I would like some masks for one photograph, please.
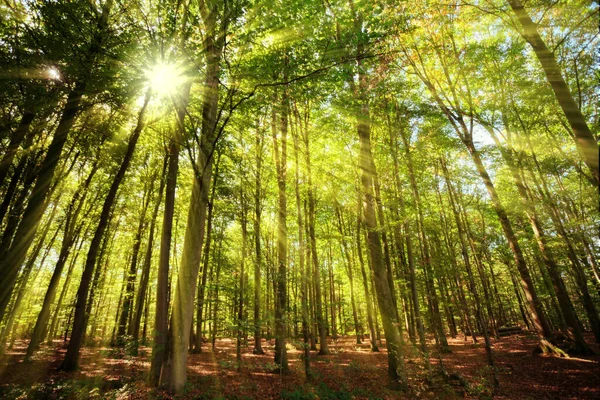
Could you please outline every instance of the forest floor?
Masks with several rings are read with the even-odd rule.
[[[389,389],[387,385],[387,355],[383,347],[379,353],[371,353],[367,342],[357,346],[355,337],[344,337],[330,343],[331,354],[323,357],[311,352],[311,375],[308,382],[304,373],[301,351],[294,349],[294,343],[288,344],[290,373],[283,376],[273,373],[273,343],[262,341],[266,355],[254,355],[250,346],[243,353],[241,369],[237,370],[234,340],[222,339],[217,341],[216,352],[211,352],[207,343],[203,353],[190,355],[188,363],[188,385],[185,399],[353,399],[403,399],[420,398],[427,399],[492,398],[491,370],[487,367],[484,344],[474,344],[461,338],[449,339],[451,352],[442,354],[442,363],[447,373],[452,376],[460,375],[468,384],[467,388],[455,379],[445,380],[437,371],[428,380],[425,366],[411,346],[406,348],[406,365],[410,382],[410,392],[405,394]],[[106,347],[84,348],[81,360],[81,370],[73,373],[64,373],[56,371],[66,350],[58,340],[53,347],[45,347],[28,363],[23,362],[27,341],[17,341],[0,364],[0,397],[12,399],[23,398],[44,399],[48,398],[75,399],[104,398],[126,399],[169,398],[166,392],[150,388],[144,383],[149,366],[149,348],[142,347],[138,356],[128,356],[124,350]],[[519,334],[493,342],[499,387],[493,394],[494,399],[600,399],[600,356],[561,358],[533,354],[536,343],[535,337]],[[439,371],[439,355],[435,352],[431,355],[432,370]],[[593,343],[593,337],[588,336],[588,343]],[[595,350],[600,354],[600,347],[594,346]]]

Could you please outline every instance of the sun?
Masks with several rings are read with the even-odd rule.
[[[160,96],[169,96],[175,94],[180,87],[184,83],[184,78],[180,67],[175,64],[162,62],[153,66],[153,67],[146,71],[146,76],[150,87],[153,92]]]
[[[52,66],[48,68],[47,68],[45,72],[48,79],[55,81],[61,81],[61,79],[62,77],[60,72],[56,67]]]

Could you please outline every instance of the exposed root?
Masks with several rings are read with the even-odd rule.
[[[534,350],[534,354],[541,354],[545,356],[555,356],[563,358],[570,358],[568,354],[557,346],[553,344],[547,339],[541,339],[538,345]]]

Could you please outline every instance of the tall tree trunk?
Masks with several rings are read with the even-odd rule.
[[[312,268],[310,243],[306,242],[306,251],[305,256],[308,291],[307,295],[310,301],[309,310],[310,340],[310,350],[317,351],[318,333],[318,325],[316,317],[316,295],[314,278],[310,279],[315,274]],[[308,200],[305,198],[303,202],[304,220],[307,221],[308,217]],[[308,240],[310,236],[308,223],[305,223],[305,236]]]
[[[16,204],[16,200],[14,201],[18,185],[21,181],[21,177],[27,177],[30,171],[37,162],[37,155],[41,153],[40,151],[36,154],[22,156],[14,170],[9,183],[4,193],[4,197],[2,202],[0,205],[0,224],[3,222],[11,204]],[[28,182],[28,178],[24,178],[24,184],[21,190],[20,196],[26,196],[26,194],[33,182]],[[8,249],[4,250],[0,243],[0,251],[5,254]],[[2,236],[4,237],[7,227]],[[28,148],[30,147],[31,143],[29,143]],[[28,140],[32,140],[29,137]],[[8,225],[10,219],[7,222]],[[11,240],[12,238],[12,232],[11,234]]]
[[[397,301],[394,285],[390,253],[386,229],[386,225],[383,204],[381,197],[381,190],[378,175],[376,174],[373,178],[375,192],[375,196],[377,216],[380,227],[382,244],[383,244],[383,252],[387,275],[388,282],[390,286],[390,293],[391,293],[398,320],[400,320],[398,312]],[[373,170],[375,170],[376,166],[373,166]]]
[[[316,316],[319,334],[320,347],[319,352],[320,355],[327,355],[329,352],[327,341],[327,320],[323,318],[322,294],[320,278],[320,266],[318,258],[317,246],[315,230],[315,202],[312,184],[312,178],[310,158],[310,145],[308,133],[306,130],[304,133],[305,155],[305,161],[307,172],[308,188],[307,192],[308,202],[308,228],[312,266],[314,272],[313,281],[314,279],[316,302]]]
[[[260,317],[261,301],[261,265],[262,261],[261,246],[261,203],[262,189],[261,174],[262,170],[263,144],[262,136],[260,128],[256,128],[256,134],[255,149],[256,153],[255,157],[256,161],[254,207],[255,214],[254,219],[255,262],[254,269],[254,313],[253,317],[254,331],[254,343],[253,354],[264,354],[261,342],[261,321]],[[300,234],[300,246],[302,249],[302,237]],[[300,222],[300,212],[298,217]]]
[[[369,279],[366,272],[365,264],[362,252],[361,238],[362,214],[362,196],[358,196],[356,237],[356,243],[363,284],[365,295],[365,300],[367,307],[367,319],[370,335],[371,352],[379,352],[376,340],[376,334],[374,324],[373,305],[372,307],[371,297],[369,289]]]
[[[481,308],[481,302],[471,267],[471,263],[467,246],[465,239],[465,229],[460,214],[457,202],[457,196],[451,181],[445,160],[442,157],[441,162],[447,189],[448,196],[457,228],[461,248],[461,252],[467,274],[469,286],[469,290],[474,297],[475,303],[475,309],[478,321],[482,327],[488,364],[494,369],[494,362],[489,335],[487,328],[487,322]],[[475,335],[472,331],[473,339],[475,341]],[[495,373],[493,378],[496,380]]]
[[[48,220],[40,236],[29,257],[28,261],[24,267],[18,280],[20,282],[19,289],[13,303],[12,308],[4,327],[0,335],[0,354],[4,354],[4,345],[9,334],[15,319],[26,290],[29,276],[34,267],[35,262],[43,246],[57,211],[57,207],[55,206],[52,211]],[[44,260],[48,251],[52,246],[57,235],[60,230],[60,226],[55,232],[48,245],[46,253],[43,258]]]
[[[278,198],[277,229],[277,267],[275,273],[276,278],[275,309],[275,354],[274,361],[283,372],[287,372],[288,368],[287,352],[285,343],[286,339],[286,326],[287,274],[287,226],[286,222],[287,212],[286,180],[287,172],[287,142],[288,120],[288,101],[286,92],[284,91],[280,109],[280,139],[277,138],[277,113],[274,106],[272,113],[272,132],[273,138],[275,163],[277,174]],[[282,143],[280,150],[278,142]]]
[[[82,223],[77,228],[78,217],[86,199],[89,187],[94,176],[98,168],[98,163],[96,160],[87,178],[73,196],[68,208],[60,254],[48,286],[41,309],[38,315],[25,356],[26,361],[31,357],[42,341],[47,325],[50,314],[50,309],[54,300],[62,272],[72,249],[82,228]]]
[[[531,226],[541,255],[550,277],[559,305],[561,314],[567,326],[567,334],[574,343],[576,347],[576,351],[583,354],[589,353],[590,349],[585,341],[582,333],[572,304],[567,291],[558,266],[549,247],[548,248],[546,237],[534,206],[531,202],[528,195],[524,184],[515,164],[511,146],[506,150],[501,144],[492,127],[486,126],[487,129],[501,153],[510,171],[519,194],[525,212],[529,220]],[[507,119],[503,115],[503,119],[507,134],[511,134],[509,128]]]
[[[159,257],[159,264],[157,278],[157,283],[156,304],[152,354],[149,380],[150,386],[158,386],[160,379],[162,367],[167,345],[168,325],[169,289],[169,276],[170,264],[171,244],[173,232],[173,220],[175,204],[175,194],[177,183],[177,179],[179,164],[179,154],[180,150],[179,137],[177,136],[170,139],[168,150],[168,166],[166,178],[165,200]]]
[[[357,345],[362,343],[361,336],[362,330],[358,318],[354,290],[354,266],[346,241],[344,227],[339,204],[336,200],[334,204],[338,225],[338,231],[340,235],[340,243],[342,248],[342,252],[346,261],[346,271],[349,279],[351,303],[356,340]]]
[[[545,338],[550,336],[551,332],[532,281],[530,273],[517,238],[492,181],[473,142],[473,119],[468,127],[462,112],[455,113],[443,100],[438,91],[425,72],[413,64],[416,73],[427,87],[435,101],[446,116],[469,153],[492,201],[492,205],[497,215],[505,237],[508,243],[521,278],[521,283],[527,298],[529,310],[537,333],[540,338],[540,344],[545,351],[553,347]]]
[[[337,340],[338,336],[337,335],[336,312],[336,304],[335,287],[333,271],[331,252],[331,246],[329,241],[329,255],[327,269],[329,280],[329,292],[330,301],[331,329],[331,333],[333,340]]]
[[[134,313],[129,333],[133,339],[135,347],[135,353],[137,353],[137,348],[139,341],[139,333],[142,315],[145,303],[147,308],[147,292],[152,262],[152,257],[154,245],[154,239],[157,219],[161,204],[166,181],[166,171],[169,164],[170,155],[166,155],[161,172],[160,179],[160,183],[157,197],[155,201],[154,209],[151,218],[147,245],[142,268],[142,273],[138,290]]]
[[[61,308],[68,289],[73,275],[72,273],[75,266],[80,253],[81,248],[84,242],[84,238],[88,235],[86,231],[80,238],[78,247],[75,254],[68,267],[66,277],[53,314],[51,323],[48,332],[46,344],[51,345],[56,335],[58,328],[58,322]]]
[[[15,235],[23,216],[23,210],[27,203],[27,199],[31,188],[35,181],[36,177],[36,172],[37,157],[29,157],[26,162],[24,170],[21,173],[23,180],[21,189],[12,200],[11,208],[4,228],[0,242],[0,259],[4,259],[9,253],[11,249],[11,243],[18,243],[19,238]],[[51,195],[47,194],[47,202],[51,199]],[[16,184],[10,190],[16,189]],[[8,203],[11,203],[9,199]]]
[[[244,191],[240,190],[241,213],[240,220],[242,231],[242,241],[240,270],[239,283],[239,294],[236,330],[236,349],[237,371],[241,370],[241,353],[244,311],[245,269],[247,238],[247,210]]]
[[[407,380],[402,351],[402,339],[400,335],[395,307],[387,278],[387,270],[384,263],[383,254],[375,213],[375,199],[373,193],[373,178],[375,174],[371,144],[369,120],[369,110],[365,90],[367,77],[359,60],[359,80],[362,90],[357,118],[357,127],[360,144],[360,151],[359,162],[361,173],[362,193],[364,201],[364,219],[367,231],[368,248],[371,259],[379,308],[382,319],[388,352],[388,374],[390,379],[399,383],[402,388],[407,386]]]
[[[299,135],[298,131],[302,129],[302,123],[297,108],[295,108],[296,122],[296,129],[293,130],[294,151],[295,159],[295,188],[298,234],[299,269],[301,276],[301,307],[303,344],[304,370],[307,380],[310,372],[310,356],[309,333],[309,323],[307,294],[307,271],[305,259],[306,251],[306,246],[304,238],[304,231],[305,229],[302,211],[302,203],[300,193],[299,141]],[[256,201],[257,219],[259,210],[258,195],[259,182],[257,178],[257,194]],[[308,120],[309,106],[307,103],[306,120]],[[258,157],[257,155],[257,166],[260,166]],[[257,148],[259,144],[258,134],[257,136]],[[303,129],[308,129],[306,125]]]
[[[204,248],[204,260],[201,278],[199,284],[197,302],[196,334],[194,346],[194,352],[197,353],[201,352],[202,340],[202,335],[203,331],[201,325],[204,321],[203,314],[205,291],[210,258],[210,252],[212,241],[213,219],[214,205],[217,182],[219,175],[220,153],[218,154],[215,166],[214,176],[211,191],[211,196],[208,205],[208,212],[206,234],[206,242]]]
[[[227,22],[221,21],[222,27],[218,25],[218,12],[216,4],[209,4],[209,10],[203,2],[201,6],[206,33],[204,38],[206,67],[206,75],[204,85],[200,147],[194,167],[194,175],[181,261],[177,278],[171,322],[171,328],[173,333],[165,371],[164,365],[161,381],[167,385],[171,391],[179,394],[183,392],[187,378],[186,369],[190,330],[193,318],[194,304],[205,231],[209,193],[213,170],[213,158],[217,136],[217,113],[219,97],[219,77],[221,55],[224,48]],[[231,17],[225,12],[224,20]]]
[[[533,171],[529,171],[532,181],[539,189],[549,206],[549,213],[555,227],[559,235],[563,240],[567,249],[567,255],[572,265],[576,283],[581,292],[582,300],[586,314],[589,320],[596,342],[600,344],[600,319],[588,289],[587,284],[587,278],[575,250],[570,238],[562,222],[558,208],[550,194],[545,179],[541,173],[541,168],[537,160],[535,153],[532,153],[533,160],[538,170],[541,183],[541,188]]]
[[[483,180],[503,230],[506,239],[513,254],[514,260],[521,278],[521,284],[526,295],[532,320],[537,333],[542,338],[551,336],[551,331],[543,311],[527,265],[523,256],[522,251],[505,210],[501,203],[495,188],[480,157],[479,153],[471,140],[462,138],[470,154],[479,174]]]
[[[80,349],[82,345],[87,325],[88,316],[86,313],[86,307],[88,303],[88,294],[102,239],[109,223],[109,218],[114,204],[116,200],[118,190],[125,176],[125,174],[131,162],[139,137],[144,126],[144,118],[146,109],[151,96],[149,90],[145,96],[144,102],[139,112],[135,129],[129,139],[125,155],[117,172],[104,202],[99,222],[90,245],[81,280],[77,295],[77,300],[71,336],[65,357],[61,366],[61,370],[70,371],[78,368]]]
[[[425,361],[427,369],[430,370],[429,358],[429,354],[425,337],[423,320],[421,313],[416,282],[414,252],[412,247],[411,230],[409,220],[404,213],[406,209],[402,192],[402,187],[400,181],[399,157],[397,150],[398,147],[397,140],[394,136],[391,122],[388,114],[388,125],[390,145],[394,166],[395,186],[396,198],[399,204],[400,212],[400,216],[403,221],[402,227],[404,234],[404,241],[406,244],[406,261],[408,272],[408,281],[410,289],[410,297],[418,335],[421,348],[422,355]]]
[[[425,231],[424,220],[420,195],[416,182],[416,178],[412,158],[412,154],[410,149],[411,145],[403,126],[400,130],[400,136],[404,145],[410,183],[417,210],[417,227],[422,247],[427,297],[428,302],[430,305],[430,313],[433,325],[433,329],[441,351],[445,352],[449,351],[447,340],[443,331],[441,317],[439,310],[439,303],[434,285],[433,270],[431,266],[431,252],[427,235]]]
[[[151,199],[154,188],[154,180],[155,176],[152,176],[149,189],[144,191],[144,197],[137,230],[134,239],[132,251],[132,255],[128,274],[126,279],[127,283],[123,301],[123,305],[118,324],[117,337],[117,342],[122,345],[124,344],[125,336],[127,332],[128,325],[132,312],[134,297],[135,285],[137,274],[140,248],[143,234],[146,224],[147,212]]]
[[[220,240],[216,259],[217,264],[216,269],[216,276],[214,284],[215,285],[214,296],[213,301],[214,299],[213,313],[212,317],[213,321],[212,331],[211,335],[212,349],[213,353],[215,350],[216,339],[219,323],[218,325],[219,293],[219,282],[222,260],[221,256],[222,254],[222,248],[223,240]]]
[[[560,68],[556,62],[554,52],[550,51],[538,32],[536,24],[531,19],[524,7],[519,0],[508,0],[508,1],[518,20],[522,28],[519,33],[531,46],[536,56],[540,62],[557,100],[566,117],[569,124],[573,132],[574,139],[577,146],[583,157],[584,161],[590,169],[595,179],[595,185],[600,186],[599,157],[599,149],[598,144],[594,136],[590,130],[561,73]]]

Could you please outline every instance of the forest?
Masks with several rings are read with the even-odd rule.
[[[6,0],[0,2],[0,398],[13,399],[492,399],[600,399],[600,203],[599,199],[600,69],[600,3],[585,0]]]

